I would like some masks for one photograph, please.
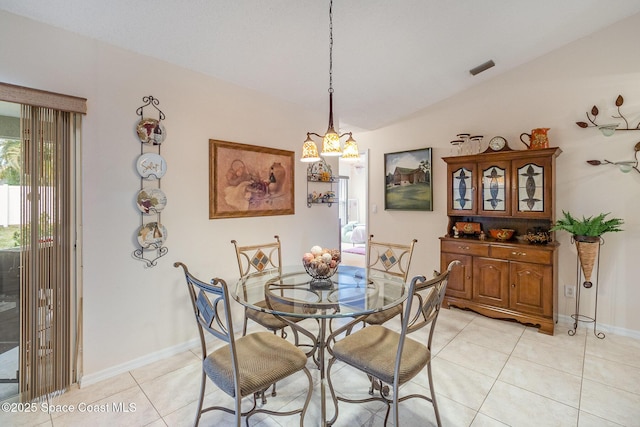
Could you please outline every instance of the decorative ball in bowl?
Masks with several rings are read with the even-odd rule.
[[[514,233],[514,229],[489,229],[489,233],[492,238],[499,240],[508,240],[512,238]]]
[[[303,266],[308,274],[315,279],[327,279],[334,275],[340,262],[340,251],[337,249],[329,249],[318,246],[313,246],[310,251],[303,255]]]

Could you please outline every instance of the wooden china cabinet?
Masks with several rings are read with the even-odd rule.
[[[444,158],[447,165],[447,212],[449,217],[447,234],[441,238],[441,268],[445,269],[451,260],[459,260],[462,264],[451,272],[443,305],[469,309],[493,318],[508,319],[539,327],[539,332],[552,334],[557,317],[557,273],[558,245],[555,241],[542,245],[529,243],[522,238],[530,231],[550,230],[555,216],[555,159],[562,151],[558,148],[515,151],[506,147],[500,151]],[[515,229],[513,237],[507,241],[490,238],[489,229]]]

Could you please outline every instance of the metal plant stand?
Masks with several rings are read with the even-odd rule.
[[[593,283],[590,281],[581,281],[583,275],[583,271],[579,255],[576,256],[577,260],[576,265],[576,295],[575,312],[571,316],[574,321],[573,328],[568,331],[569,336],[574,336],[577,330],[578,322],[593,323],[593,332],[596,337],[600,339],[604,339],[606,335],[602,332],[597,332],[597,317],[598,297],[599,275],[600,247],[604,244],[604,240],[600,237],[597,249],[597,258],[595,284],[595,301],[593,318],[580,313],[580,307],[581,285],[588,289],[593,287]]]

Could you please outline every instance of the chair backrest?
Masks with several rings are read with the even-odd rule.
[[[276,241],[272,243],[259,244],[246,246],[239,246],[236,240],[231,240],[235,248],[240,276],[243,277],[255,271],[260,272],[266,269],[273,268],[277,268],[280,273],[282,271],[281,256],[281,243],[278,235],[273,236]]]
[[[409,297],[405,305],[405,312],[402,322],[401,335],[396,363],[399,363],[406,335],[426,327],[430,327],[426,347],[430,349],[436,322],[445,294],[450,272],[454,266],[460,264],[460,261],[454,260],[448,266],[447,271],[441,273],[437,273],[432,279],[428,280],[423,276],[417,276],[412,279],[409,288]]]
[[[207,356],[206,343],[203,331],[206,331],[225,342],[232,344],[232,353],[235,359],[233,327],[229,303],[229,297],[227,285],[224,280],[217,278],[212,279],[210,284],[203,282],[192,275],[189,271],[186,265],[180,262],[176,262],[173,266],[183,268],[188,289],[197,324],[203,351],[203,358]]]
[[[378,271],[400,277],[406,282],[408,275],[414,246],[417,240],[413,239],[410,244],[403,244],[378,242],[373,240],[374,235],[369,235],[366,265],[368,270]]]

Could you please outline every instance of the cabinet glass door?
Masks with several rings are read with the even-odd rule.
[[[552,214],[551,198],[552,180],[550,159],[548,158],[526,159],[513,161],[513,184],[516,188],[516,193],[517,199],[513,201],[514,216],[531,217],[550,218]]]
[[[483,210],[488,211],[505,211],[505,170],[495,166],[483,171]]]
[[[511,212],[510,200],[509,196],[510,190],[509,169],[510,163],[507,161],[500,161],[480,164],[481,178],[481,190],[480,213],[495,216],[508,216]]]
[[[469,213],[475,213],[475,204],[474,195],[475,187],[474,170],[466,165],[450,165],[451,181],[450,196],[450,209],[454,214]]]
[[[532,212],[544,212],[544,169],[536,164],[530,163],[517,169],[518,191],[518,211],[523,212],[529,211]]]

